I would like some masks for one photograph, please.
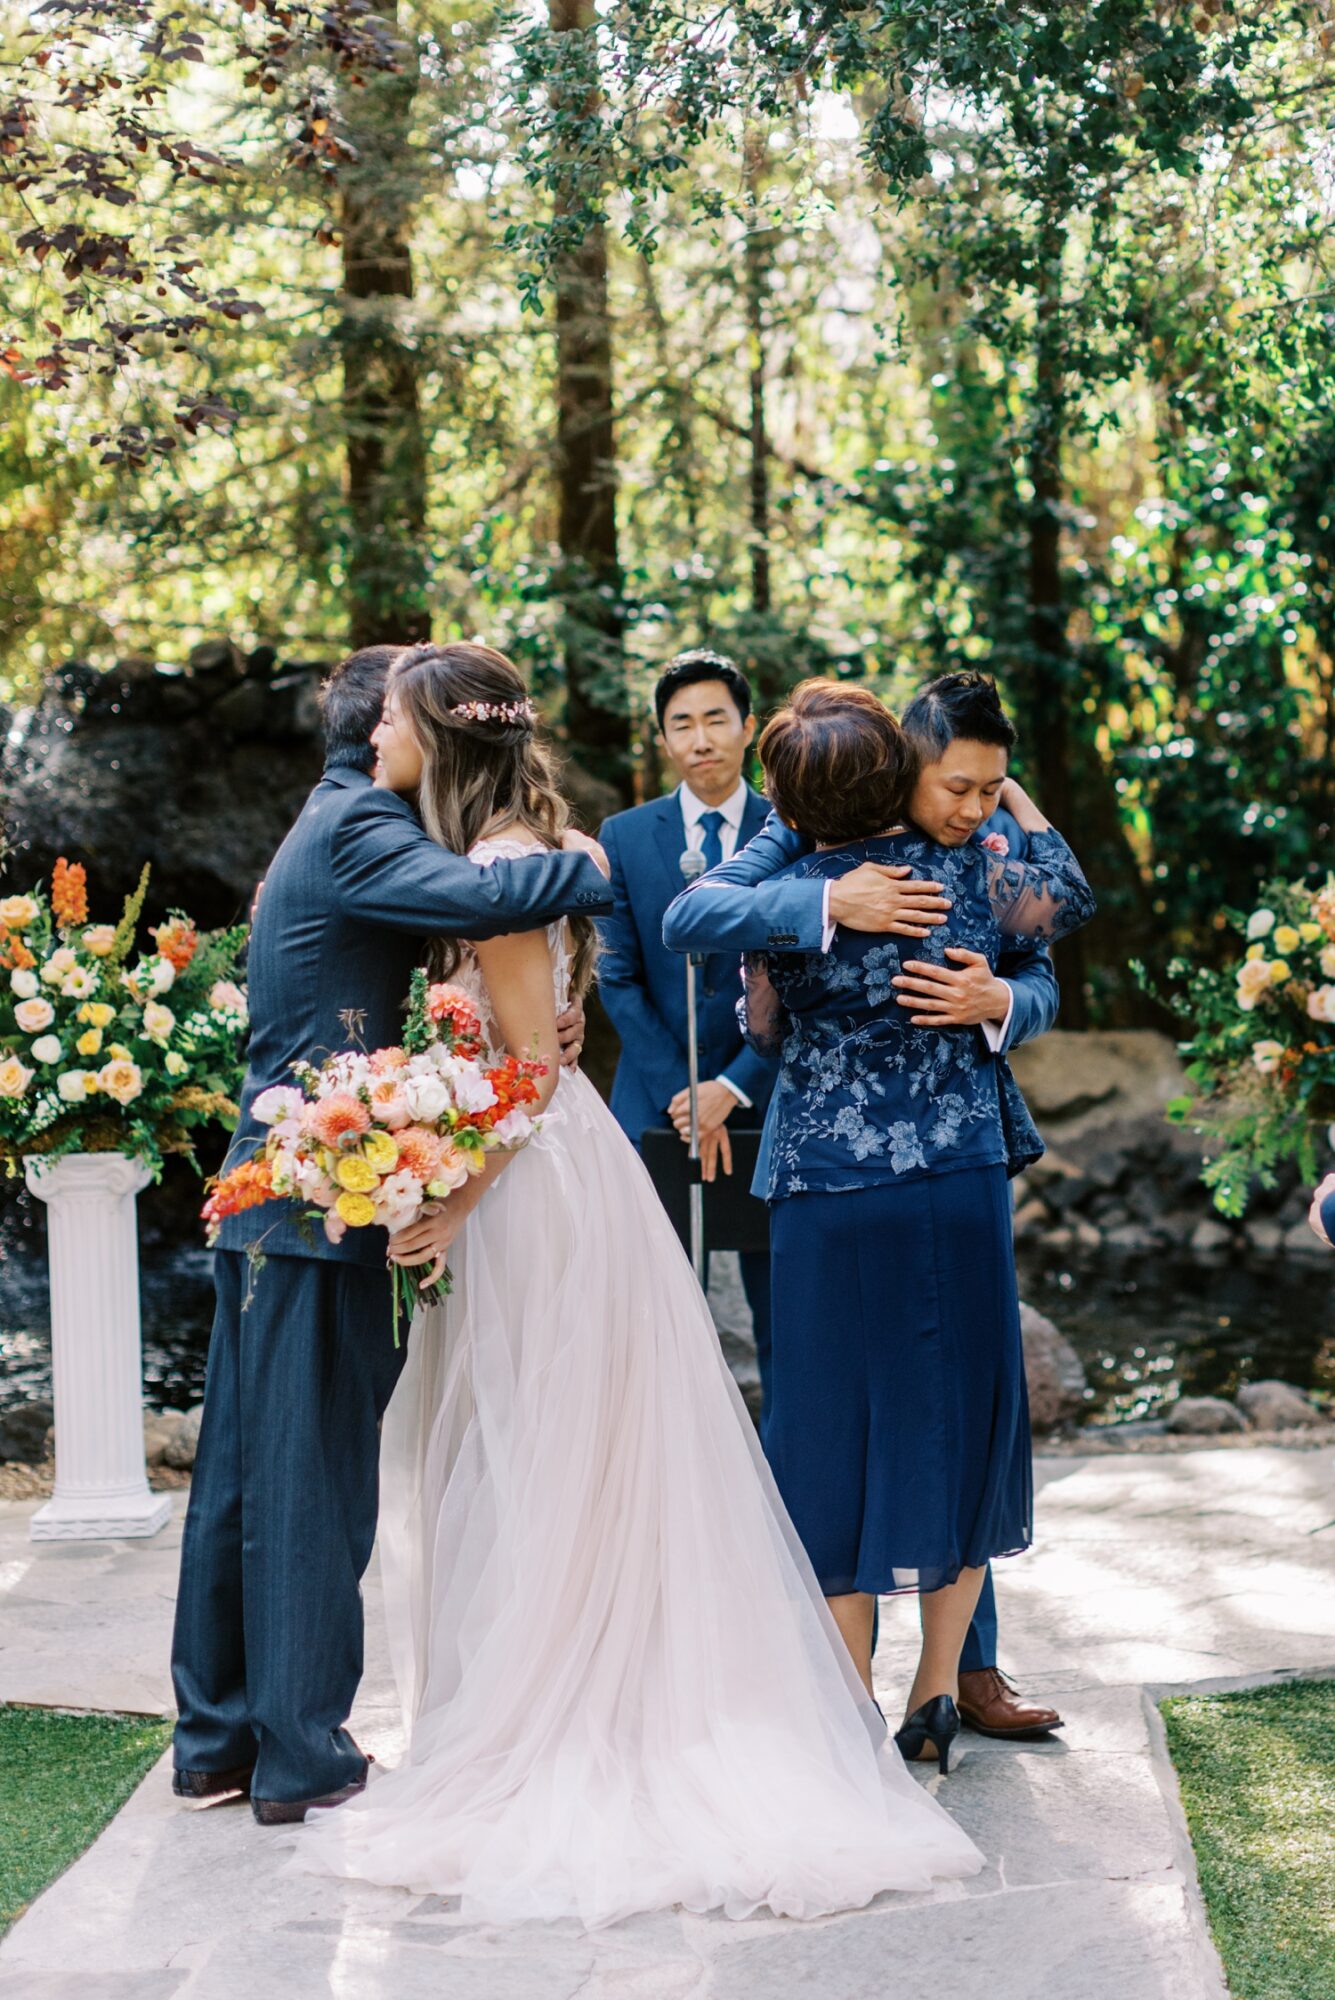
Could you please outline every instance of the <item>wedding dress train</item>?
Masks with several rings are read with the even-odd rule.
[[[404,1760],[343,1807],[314,1814],[298,1838],[298,1865],[460,1899],[465,1913],[491,1920],[576,1917],[590,1927],[656,1908],[811,1918],[980,1869],[979,1850],[906,1770],[854,1671],[780,1500],[721,1352],[707,1306],[644,1168],[589,1080],[564,1070],[539,1136],[501,1175],[455,1245],[452,1298],[419,1315],[383,1431],[380,1549],[393,1658],[410,1737]],[[566,1004],[566,960],[559,926],[550,934],[559,1004]],[[529,850],[491,840],[474,859]],[[486,1000],[475,963],[458,977]]]

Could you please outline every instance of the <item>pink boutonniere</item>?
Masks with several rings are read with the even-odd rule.
[[[981,837],[980,845],[995,855],[1004,857],[1010,854],[1010,846],[1008,837],[1003,833],[997,831]]]

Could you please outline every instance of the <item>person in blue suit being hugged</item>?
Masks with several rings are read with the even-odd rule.
[[[913,880],[911,869],[867,861],[834,880],[796,879],[786,870],[811,847],[772,813],[759,837],[727,865],[682,895],[665,917],[665,942],[678,952],[725,943],[737,952],[830,950],[837,928],[927,940],[947,918],[939,883]],[[927,836],[947,849],[974,841],[1003,859],[1028,860],[1029,837],[1000,803],[1014,731],[987,676],[953,672],[927,683],[906,707],[901,720],[918,762],[908,816]],[[994,969],[982,954],[959,944],[918,960],[906,958],[892,982],[913,1026],[977,1036],[998,1063],[1003,1129],[1014,1170],[1023,1164],[1018,1140],[1025,1115],[1006,1060],[1009,1050],[1051,1029],[1060,1003],[1057,983],[1046,945],[1019,936],[1006,938]],[[959,1710],[966,1726],[988,1736],[1013,1739],[1042,1738],[1063,1724],[1058,1710],[1020,1692],[998,1666],[998,1615],[989,1566],[959,1664]],[[768,1123],[756,1183],[767,1178]]]
[[[680,782],[670,794],[607,819],[598,835],[612,867],[613,912],[600,922],[604,948],[599,970],[600,996],[621,1040],[621,1054],[611,1094],[611,1111],[637,1149],[646,1130],[670,1122],[689,1143],[686,974],[683,958],[663,943],[663,918],[683,885],[682,856],[697,853],[708,870],[730,860],[762,829],[768,810],[765,799],[746,782],[742,772],[755,732],[749,684],[731,660],[708,650],[692,650],[674,657],[656,685],[655,704],[664,755]],[[704,1178],[733,1171],[729,1128],[760,1126],[771,1096],[777,1065],[745,1046],[735,1013],[741,990],[737,952],[710,953],[698,973],[699,1113]],[[764,1410],[769,1378],[770,1268],[766,1252],[741,1253],[741,1278],[752,1314]]]

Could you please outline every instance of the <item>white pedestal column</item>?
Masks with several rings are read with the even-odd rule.
[[[74,1155],[52,1161],[32,1157],[25,1162],[28,1188],[47,1205],[57,1474],[53,1498],[34,1514],[29,1531],[32,1540],[113,1539],[154,1535],[170,1517],[170,1499],[149,1490],[144,1456],[141,1343],[135,1198],[152,1176],[138,1161],[117,1153]]]

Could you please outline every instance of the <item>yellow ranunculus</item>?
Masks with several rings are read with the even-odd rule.
[[[1273,941],[1276,950],[1282,957],[1286,957],[1298,949],[1301,942],[1299,932],[1291,925],[1281,925],[1275,930]]]
[[[379,1178],[375,1170],[368,1160],[356,1155],[348,1155],[339,1159],[334,1176],[339,1185],[350,1193],[364,1195],[379,1185]]]
[[[1291,968],[1284,959],[1277,959],[1271,963],[1269,971],[1270,984],[1275,985],[1280,985],[1286,982],[1291,976]]]
[[[100,1029],[104,1029],[110,1026],[115,1017],[115,1008],[104,1002],[87,1002],[78,1009],[77,1019],[88,1025]]]
[[[89,1071],[83,1073],[83,1080],[86,1090],[90,1094],[95,1094],[101,1087],[99,1074],[95,1072]]]
[[[1248,947],[1245,959],[1249,962],[1255,962],[1264,959],[1266,954],[1265,944],[1257,943]]]
[[[1309,921],[1301,923],[1298,927],[1299,934],[1302,942],[1309,945],[1317,942],[1323,935],[1322,927],[1317,923]]]
[[[392,1135],[386,1131],[372,1131],[365,1140],[362,1150],[365,1158],[378,1174],[386,1174],[392,1171],[398,1163],[399,1147]]]
[[[350,1227],[357,1228],[371,1225],[375,1218],[375,1204],[367,1194],[358,1192],[343,1192],[337,1199],[335,1206],[337,1214]]]
[[[132,1061],[130,1049],[119,1043],[111,1044],[108,1053],[111,1058],[120,1061]]]
[[[76,1046],[78,1053],[86,1057],[94,1055],[100,1052],[102,1045],[103,1037],[99,1028],[90,1028],[77,1039]]]

